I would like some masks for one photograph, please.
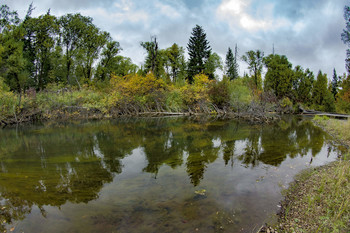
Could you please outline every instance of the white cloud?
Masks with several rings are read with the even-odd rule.
[[[161,14],[162,14],[172,19],[180,18],[181,16],[181,14],[174,8],[168,5],[164,4],[160,2],[157,2],[155,6],[160,10]]]
[[[114,5],[115,7],[120,9],[124,11],[130,11],[133,5],[133,2],[129,0],[121,0],[121,2],[118,2],[114,3]]]
[[[266,4],[263,8],[256,11],[254,16],[249,13],[249,8],[252,4],[252,0],[224,0],[217,9],[217,15],[219,19],[223,20],[228,21],[231,27],[235,28],[238,26],[248,31],[271,30],[275,30],[279,28],[288,24],[288,21],[282,18],[276,19],[273,16],[273,11],[274,5],[270,4]]]

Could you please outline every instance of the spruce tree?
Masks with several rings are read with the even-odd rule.
[[[232,51],[230,47],[229,46],[226,56],[225,64],[226,68],[225,66],[226,71],[225,73],[227,77],[231,80],[235,79],[234,78],[234,56]]]
[[[331,90],[334,97],[335,98],[338,92],[338,85],[339,79],[336,72],[335,68],[334,67],[333,74],[333,78],[331,84],[332,89]]]
[[[193,82],[193,77],[197,74],[203,73],[205,69],[205,65],[209,58],[211,53],[211,49],[208,41],[206,38],[206,34],[202,28],[201,26],[197,25],[193,29],[187,47],[189,55],[188,72],[188,76],[187,78],[190,84],[191,83]]]
[[[229,47],[226,55],[225,66],[226,71],[225,74],[230,80],[234,80],[234,79],[238,78],[238,71],[237,54],[237,46],[236,44],[235,50],[235,54],[233,54],[232,49]]]

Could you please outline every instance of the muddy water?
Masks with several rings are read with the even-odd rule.
[[[339,153],[339,148],[333,145],[326,134],[306,119],[294,118],[287,118],[273,125],[250,125],[239,121],[178,118],[155,118],[151,119],[122,119],[107,121],[97,121],[54,123],[0,129],[0,212],[1,230],[17,232],[255,232],[264,222],[274,221],[281,196],[281,189],[291,181],[296,173],[304,168],[321,165],[336,159]]]

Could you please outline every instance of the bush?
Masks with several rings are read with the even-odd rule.
[[[279,104],[280,110],[283,113],[292,113],[293,111],[293,104],[291,100],[287,97],[284,97],[280,102]]]
[[[17,111],[17,98],[15,94],[11,92],[5,91],[0,90],[0,120],[2,120],[6,118],[14,115],[15,111]]]
[[[203,74],[199,74],[194,76],[194,81],[192,85],[188,83],[181,88],[181,92],[183,97],[184,103],[184,104],[190,108],[196,110],[194,111],[199,111],[208,105],[209,101],[208,89],[210,85],[213,81],[209,80],[208,76],[207,76]]]
[[[175,89],[175,88],[173,89],[167,93],[166,98],[166,107],[168,110],[169,111],[181,112],[184,108],[184,102],[181,91],[179,89]]]
[[[120,107],[129,105],[128,107],[136,108],[141,107],[141,108],[154,109],[160,110],[165,104],[165,93],[167,89],[166,83],[161,79],[157,79],[151,72],[145,76],[143,76],[136,74],[132,74],[122,77],[113,76],[110,81],[112,90],[111,92],[112,100],[107,101],[116,107]]]
[[[220,108],[228,107],[230,104],[229,84],[230,81],[227,79],[223,79],[222,81],[218,82],[214,82],[211,84],[208,92],[209,96],[210,99],[213,104]]]
[[[243,79],[236,79],[232,81],[231,81],[229,85],[229,89],[230,103],[234,110],[238,112],[243,111],[245,111],[249,106],[253,98],[250,90],[244,83]]]

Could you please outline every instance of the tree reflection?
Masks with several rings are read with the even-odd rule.
[[[0,131],[0,159],[0,187],[1,197],[0,201],[1,223],[8,222],[21,219],[32,210],[33,206],[38,206],[44,216],[45,214],[44,206],[61,206],[67,202],[78,203],[86,203],[97,198],[104,184],[111,182],[115,175],[123,172],[123,159],[132,154],[135,149],[140,148],[144,153],[147,163],[143,171],[157,176],[162,166],[168,166],[174,169],[184,165],[191,183],[195,186],[199,185],[208,166],[215,161],[221,158],[224,165],[239,163],[254,167],[261,163],[273,166],[278,166],[288,157],[304,156],[310,153],[314,156],[320,152],[326,140],[326,136],[322,130],[313,126],[312,122],[291,118],[287,118],[274,125],[263,125],[253,126],[240,122],[229,120],[222,120],[210,121],[201,119],[197,120],[185,118],[153,118],[151,119],[119,119],[115,121],[88,122],[83,124],[61,124],[28,128],[23,130],[7,129]],[[329,151],[334,150],[330,146]]]

